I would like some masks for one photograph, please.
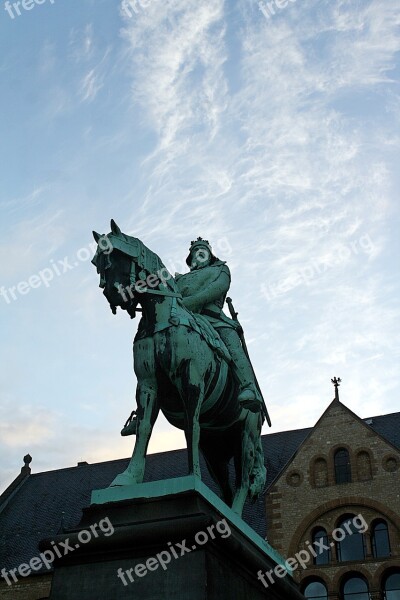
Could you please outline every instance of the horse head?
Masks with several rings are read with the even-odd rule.
[[[97,250],[92,262],[96,267],[100,277],[100,285],[114,315],[118,306],[127,312],[134,319],[136,307],[147,286],[155,288],[161,285],[176,292],[175,282],[157,255],[148,248],[138,239],[123,233],[114,220],[111,220],[111,232],[105,236],[93,231],[94,238],[97,243]]]
[[[123,233],[114,220],[111,220],[111,232],[108,234],[99,234],[93,230],[93,237],[97,243],[97,247],[95,255],[92,261],[100,277],[100,282],[99,286],[103,289],[103,293],[109,303],[114,315],[118,306],[134,316],[135,310],[135,300],[133,295],[127,293],[134,279],[136,279],[136,264],[135,259],[138,255],[138,247],[137,240]]]

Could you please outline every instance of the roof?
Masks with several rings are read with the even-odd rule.
[[[89,505],[92,490],[107,487],[116,475],[126,468],[129,458],[61,469],[29,475],[15,492],[0,514],[0,568],[14,568],[38,555],[38,544],[41,539],[54,537],[63,525],[67,529],[76,526],[80,520],[82,508]],[[267,471],[267,488],[282,470],[313,428],[295,430],[263,435],[262,440]],[[147,455],[145,481],[152,481],[187,475],[187,449],[183,449]],[[372,418],[370,427],[394,445],[400,449],[400,412]],[[264,498],[260,498],[255,504],[246,503],[243,518],[256,532],[265,537],[266,527]],[[214,492],[218,492],[208,473],[204,461],[202,461],[203,480]]]

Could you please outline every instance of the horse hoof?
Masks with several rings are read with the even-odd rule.
[[[124,473],[121,473],[114,479],[110,486],[110,487],[121,486],[133,485],[137,483],[136,482],[132,476],[128,474]]]

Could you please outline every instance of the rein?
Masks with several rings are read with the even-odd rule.
[[[182,296],[180,293],[170,292],[166,290],[165,291],[146,288],[146,289],[141,290],[140,293],[145,293],[157,295],[166,296],[166,297],[181,298],[182,300]]]
[[[198,326],[195,322],[192,316],[178,316],[178,306],[177,299],[182,299],[182,294],[173,292],[166,290],[158,290],[146,288],[146,289],[141,290],[141,293],[146,293],[166,297],[171,297],[172,299],[170,315],[168,321],[155,323],[150,332],[148,329],[143,337],[148,337],[172,327],[181,325],[194,330],[201,335],[201,332]],[[139,339],[143,339],[141,335]]]

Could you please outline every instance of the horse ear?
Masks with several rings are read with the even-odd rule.
[[[95,231],[93,231],[93,236],[96,242],[97,243],[98,243],[100,238],[101,238],[101,235]]]
[[[113,234],[117,235],[121,234],[121,230],[120,229],[116,223],[112,218],[111,221],[111,230]]]

